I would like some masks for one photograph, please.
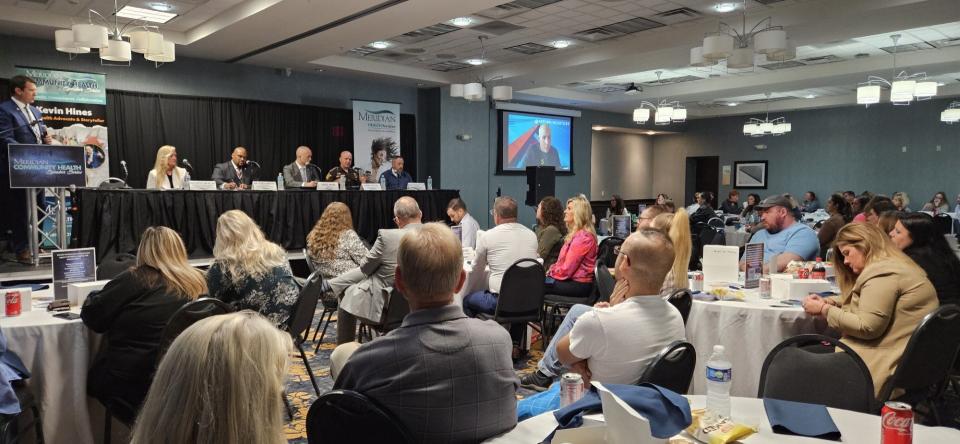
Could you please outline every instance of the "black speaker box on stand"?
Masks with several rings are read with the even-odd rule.
[[[525,205],[536,207],[544,197],[555,195],[555,167],[551,166],[527,166],[526,171],[528,190],[526,196]]]

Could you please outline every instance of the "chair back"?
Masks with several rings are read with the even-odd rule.
[[[405,317],[410,311],[408,302],[398,289],[394,288],[382,289],[385,297],[389,298],[386,302],[382,315],[381,322],[377,329],[381,334],[385,334],[399,327]]]
[[[725,225],[725,224],[722,218],[718,217],[712,217],[707,221],[707,225],[713,228],[724,229]]]
[[[674,288],[667,297],[667,301],[679,311],[686,326],[688,317],[692,307],[692,295],[689,289],[685,288]]]
[[[182,332],[195,323],[203,319],[213,316],[229,313],[234,311],[231,306],[216,298],[203,297],[190,302],[178,309],[171,317],[161,334],[161,338],[159,348],[161,357],[169,346]]]
[[[312,444],[343,443],[349,442],[368,443],[413,443],[412,438],[402,423],[392,414],[372,399],[360,393],[348,390],[333,390],[322,395],[310,406],[306,419],[307,443]]]
[[[126,253],[119,253],[121,254],[109,255],[102,260],[97,268],[97,279],[102,280],[109,280],[128,270],[136,265],[137,258],[135,255]]]
[[[543,265],[534,259],[527,258],[518,260],[507,269],[503,277],[494,318],[499,322],[525,322],[539,320],[545,292],[544,273]]]
[[[940,213],[933,217],[933,220],[935,224],[940,231],[940,233],[946,235],[952,232],[953,219],[950,214],[944,213]]]
[[[300,291],[298,299],[292,308],[292,312],[288,319],[287,330],[290,335],[299,343],[306,339],[305,333],[309,328],[313,320],[318,302],[321,294],[321,288],[323,279],[319,272],[314,271],[307,279]]]
[[[726,245],[726,235],[723,227],[719,227],[706,226],[700,233],[700,237],[703,246],[710,245]]]
[[[786,339],[776,346],[766,357],[762,367],[757,398],[770,398],[814,404],[872,414],[875,406],[873,382],[869,371],[862,359],[847,345],[834,338],[816,334],[805,334]],[[809,384],[804,381],[818,381],[814,384]]]
[[[598,253],[596,261],[599,265],[601,263],[609,267],[614,267],[620,244],[621,246],[625,239],[618,237],[612,236],[606,238],[602,241],[600,243],[598,247]]]
[[[308,250],[307,248],[303,248],[302,252],[303,250],[304,259],[311,274],[315,272],[316,272],[316,265],[312,260],[309,254],[308,255]]]
[[[678,340],[670,344],[661,351],[653,362],[649,364],[642,374],[638,383],[652,383],[668,389],[680,394],[686,394],[694,373],[696,362],[696,351],[693,345],[685,341]]]
[[[611,295],[614,289],[616,282],[610,271],[609,267],[604,264],[597,262],[595,270],[596,289],[598,293],[598,301],[609,301]]]
[[[880,401],[888,401],[895,389],[903,389],[909,392],[925,390],[946,380],[952,368],[960,348],[960,306],[948,304],[940,307],[935,311],[925,316],[911,337],[904,351],[902,358],[893,375],[886,383],[881,391]]]

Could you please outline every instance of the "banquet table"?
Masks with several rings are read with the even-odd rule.
[[[769,352],[782,341],[793,336],[809,333],[823,333],[827,327],[824,319],[807,315],[799,306],[785,306],[775,299],[760,299],[757,290],[744,290],[744,301],[723,301],[707,302],[694,300],[686,326],[687,340],[694,345],[697,352],[696,368],[690,389],[693,394],[706,394],[705,365],[711,354],[714,345],[720,344],[725,346],[725,352],[732,365],[733,375],[731,395],[738,396],[755,397],[758,391],[760,374],[764,360]]]
[[[767,419],[762,399],[731,397],[731,415],[736,422],[758,427],[757,433],[739,441],[745,444],[777,444],[829,442],[819,439],[779,434],[774,433]],[[842,435],[842,442],[846,444],[876,444],[880,442],[880,416],[832,408],[827,409]],[[484,441],[490,444],[539,443],[555,429],[557,424],[552,412],[548,412],[519,423],[514,429],[500,436]],[[960,442],[960,430],[944,427],[929,427],[915,424],[913,429],[914,443],[953,443]],[[705,404],[705,396],[689,395],[687,398],[692,409],[703,408]],[[681,432],[681,436],[695,443],[686,432]]]
[[[44,438],[48,443],[65,443],[90,444],[95,443],[91,420],[90,405],[97,402],[87,398],[86,386],[87,374],[99,341],[99,336],[85,327],[81,320],[65,320],[53,317],[45,308],[46,303],[52,299],[52,289],[33,292],[34,308],[15,317],[0,317],[0,327],[7,340],[8,348],[20,357],[31,374],[27,382],[38,402],[42,413]],[[79,313],[79,308],[74,307],[73,312]]]
[[[167,226],[179,232],[190,254],[212,255],[217,218],[226,211],[239,209],[251,216],[262,229],[267,238],[288,250],[298,250],[305,247],[306,237],[328,204],[341,201],[351,209],[354,228],[360,236],[372,244],[380,228],[393,228],[393,204],[402,196],[411,196],[417,200],[425,221],[446,220],[446,207],[451,198],[460,196],[457,190],[414,191],[410,190],[370,191],[332,191],[298,190],[276,191],[120,190],[78,189],[74,196],[78,213],[74,215],[72,233],[73,247],[96,247],[98,261],[110,253],[126,253],[135,250],[139,243],[140,235],[148,226]]]

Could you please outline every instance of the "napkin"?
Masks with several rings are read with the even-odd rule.
[[[604,384],[605,388],[620,398],[638,413],[649,421],[651,433],[654,437],[664,439],[674,436],[688,426],[692,420],[689,404],[684,397],[668,389],[650,383],[644,383],[637,385]],[[582,416],[586,413],[601,410],[602,402],[596,387],[591,387],[580,400],[553,413],[559,424],[559,429],[578,427],[582,424]]]
[[[837,441],[841,440],[841,434],[824,405],[817,405],[776,399],[764,398],[763,400],[768,420],[774,432],[780,434],[804,436]]]

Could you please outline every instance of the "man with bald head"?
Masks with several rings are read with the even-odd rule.
[[[232,152],[230,161],[218,164],[216,164],[211,178],[215,181],[218,189],[231,190],[242,190],[249,189],[258,171],[254,168],[249,168],[247,161],[247,149],[241,146],[237,146]]]
[[[316,188],[320,173],[319,168],[311,163],[312,157],[312,150],[306,146],[299,146],[296,151],[296,161],[283,167],[283,175],[285,188]]]
[[[345,150],[340,153],[339,160],[339,165],[329,170],[324,179],[329,182],[337,182],[341,177],[345,177],[345,189],[352,190],[360,189],[360,184],[366,181],[366,176],[360,174],[359,171],[351,167],[353,163],[353,154]]]
[[[521,381],[522,386],[536,390],[545,390],[556,377],[563,373],[565,367],[583,375],[585,381],[596,380],[603,383],[635,384],[645,369],[666,345],[685,338],[684,324],[680,312],[661,297],[660,288],[674,261],[674,247],[668,236],[661,231],[641,229],[627,238],[621,247],[616,272],[617,278],[625,281],[627,290],[623,296],[612,297],[609,303],[601,302],[592,307],[576,305],[570,309],[539,363],[537,371],[526,376]]]
[[[538,142],[537,146],[528,148],[527,152],[524,158],[523,166],[552,166],[558,169],[562,168],[558,151],[552,144],[552,131],[549,124],[540,124],[538,131]]]
[[[384,303],[381,290],[394,285],[394,274],[397,263],[397,249],[403,236],[408,229],[421,225],[422,214],[416,201],[412,197],[404,196],[396,201],[394,207],[394,220],[399,229],[381,229],[375,242],[358,267],[324,283],[324,290],[332,291],[340,300],[338,311],[337,340],[339,344],[354,341],[357,316],[376,323],[380,320]]]

